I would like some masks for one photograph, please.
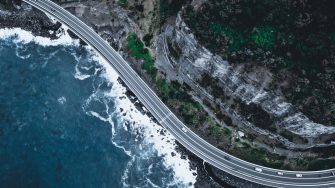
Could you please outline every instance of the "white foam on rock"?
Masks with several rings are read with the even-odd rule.
[[[18,28],[9,29],[7,28],[3,28],[5,29],[0,29],[0,38],[5,39],[12,39],[15,41],[14,42],[26,44],[32,42],[42,46],[58,46],[62,45],[63,46],[67,46],[72,45],[79,46],[79,40],[75,40],[73,39],[65,32],[67,28],[64,28],[64,29],[62,33],[58,39],[52,40],[48,38],[38,36],[34,36],[31,32],[23,30],[24,29]]]
[[[130,126],[143,127],[143,134],[145,138],[142,144],[151,144],[159,156],[163,156],[165,166],[173,169],[174,175],[174,182],[170,183],[172,185],[176,185],[186,187],[193,187],[196,181],[195,170],[190,170],[190,161],[187,159],[181,159],[181,154],[175,151],[175,138],[163,128],[157,124],[147,115],[143,114],[135,108],[135,106],[126,95],[126,88],[120,84],[117,80],[119,76],[113,68],[104,58],[94,51],[92,47],[86,47],[93,55],[93,59],[101,64],[105,70],[105,77],[114,84],[108,96],[115,98],[116,111],[123,120],[131,122],[137,122]],[[64,25],[58,39],[52,40],[48,38],[38,36],[34,36],[31,32],[19,28],[7,29],[0,29],[0,38],[5,39],[11,39],[15,42],[25,44],[33,42],[42,46],[79,46],[79,40],[71,38],[66,31],[67,29]],[[90,113],[100,119],[106,120],[93,112]],[[166,134],[164,135],[159,134],[162,130]],[[173,152],[176,156],[171,156]],[[114,126],[113,123],[107,120],[109,122]],[[120,115],[124,113],[124,116]]]
[[[126,95],[126,88],[120,84],[117,80],[119,77],[118,75],[111,65],[102,57],[96,53],[93,49],[89,47],[88,50],[90,50],[93,55],[94,53],[93,59],[98,62],[103,66],[106,71],[104,76],[110,80],[114,84],[112,89],[109,95],[115,99],[116,106],[118,106],[117,113],[122,114],[126,114],[122,118],[125,120],[132,122],[137,122],[132,126],[144,127],[145,144],[152,144],[156,150],[159,156],[164,156],[165,160],[165,165],[173,168],[175,175],[175,179],[176,183],[185,182],[185,187],[189,186],[192,187],[196,181],[196,177],[192,174],[197,172],[195,170],[191,170],[190,167],[189,160],[185,160],[181,159],[181,155],[175,151],[175,138],[167,131],[163,128],[157,124],[148,116],[143,114],[135,108],[134,104],[130,100]],[[165,133],[165,137],[160,134],[161,130]],[[175,156],[170,155],[172,152],[176,154]],[[121,107],[124,111],[120,112]],[[162,137],[164,138],[162,141]]]

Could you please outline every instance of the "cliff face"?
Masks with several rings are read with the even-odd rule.
[[[268,139],[275,139],[289,148],[307,148],[319,145],[327,145],[324,141],[328,141],[335,132],[335,127],[326,126],[313,122],[306,116],[294,108],[292,104],[286,102],[284,97],[265,90],[266,86],[270,83],[272,76],[267,70],[260,68],[256,70],[247,70],[246,66],[241,65],[237,66],[232,66],[220,56],[212,54],[209,50],[200,45],[179,14],[176,19],[175,25],[168,25],[165,30],[158,39],[157,51],[158,57],[157,64],[158,68],[164,71],[170,79],[175,79],[186,82],[196,91],[200,91],[200,95],[204,98],[208,99],[220,104],[222,110],[233,119],[240,129],[247,130],[251,129],[261,135],[268,137]],[[205,73],[219,80],[219,85],[221,89],[221,94],[226,96],[231,99],[218,99],[206,92],[206,88],[201,88],[200,84],[202,77]],[[243,111],[250,106],[260,108],[260,112],[269,115],[270,119],[268,127],[260,126],[252,122],[248,116],[254,112],[247,114]],[[302,138],[303,142],[299,143],[293,143],[279,133],[285,133]],[[235,99],[240,107],[236,107],[231,98]],[[258,118],[263,116],[254,116]]]

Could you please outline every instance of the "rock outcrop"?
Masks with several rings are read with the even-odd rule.
[[[285,101],[284,97],[265,90],[266,86],[270,83],[272,74],[265,70],[246,70],[244,66],[231,65],[220,56],[213,54],[199,43],[185,23],[179,14],[176,19],[175,25],[168,25],[157,41],[157,55],[158,54],[157,67],[165,72],[170,79],[185,82],[195,90],[202,91],[202,95],[220,104],[222,109],[233,119],[237,121],[240,129],[248,130],[252,130],[268,139],[275,139],[277,143],[283,144],[287,149],[304,149],[317,146],[324,146],[329,145],[335,131],[335,127],[326,126],[313,122],[306,116],[293,107],[293,105]],[[214,98],[203,89],[199,88],[199,81],[204,73],[219,79],[222,90],[222,95],[228,96],[236,99],[245,105],[255,105],[270,116],[274,120],[273,124],[268,126],[273,126],[273,130],[264,129],[248,121],[248,117],[240,113],[233,107],[232,103],[222,100],[218,100]],[[302,138],[303,143],[294,143],[278,133],[285,132]]]

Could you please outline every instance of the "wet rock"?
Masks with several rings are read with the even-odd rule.
[[[74,39],[79,39],[80,41],[80,45],[85,46],[87,46],[87,43],[84,41],[73,32],[71,30],[67,30],[68,34]]]

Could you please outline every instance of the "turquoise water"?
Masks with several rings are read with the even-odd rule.
[[[105,68],[95,60],[87,49],[76,46],[42,46],[33,42],[25,43],[17,42],[12,38],[0,39],[0,187],[184,187],[193,185],[175,174],[176,169],[166,164],[166,158],[169,154],[165,155],[146,139],[153,135],[146,135],[145,126],[136,126],[137,122],[125,121],[116,100],[122,97],[115,95],[106,96],[106,93],[112,94],[117,84],[107,79]]]

